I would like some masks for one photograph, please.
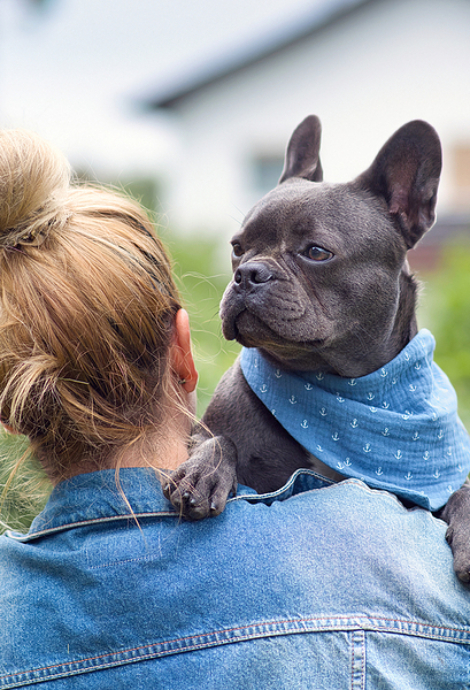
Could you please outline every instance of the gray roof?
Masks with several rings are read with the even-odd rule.
[[[182,79],[174,81],[165,88],[160,89],[157,95],[145,101],[144,106],[147,109],[165,108],[170,109],[176,106],[185,98],[208,86],[212,85],[228,77],[268,58],[284,50],[330,26],[335,22],[348,17],[364,6],[377,2],[379,0],[327,0],[321,5],[315,8],[292,23],[275,32],[260,38],[255,45],[244,46],[234,54],[222,56],[199,69],[194,72],[186,74]]]

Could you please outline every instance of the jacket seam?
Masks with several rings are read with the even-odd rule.
[[[0,677],[0,686],[5,689],[17,687],[26,682],[33,684],[56,678],[71,676],[151,659],[251,640],[257,638],[342,631],[361,631],[367,633],[377,632],[402,635],[453,643],[470,644],[470,629],[458,628],[438,627],[400,619],[386,618],[366,618],[350,616],[329,617],[280,620],[235,627],[158,642],[96,656],[4,675]]]

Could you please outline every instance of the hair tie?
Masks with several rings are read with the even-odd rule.
[[[42,245],[49,235],[49,231],[53,228],[59,230],[63,228],[72,215],[71,211],[65,214],[41,220],[38,213],[35,217],[23,222],[15,228],[10,228],[4,231],[0,236],[0,247],[15,248],[19,246],[33,246],[38,247]]]

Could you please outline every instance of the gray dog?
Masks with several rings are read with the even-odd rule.
[[[371,376],[393,374],[393,384],[402,376],[407,382],[407,391],[415,391],[428,385],[420,380],[416,386],[396,365],[401,352],[408,363],[419,339],[415,313],[417,285],[407,265],[407,253],[432,225],[441,166],[441,146],[433,127],[422,121],[410,122],[397,131],[383,147],[368,170],[348,184],[323,184],[319,154],[321,129],[318,117],[308,116],[296,129],[288,145],[284,170],[278,186],[255,205],[232,241],[233,280],[226,289],[220,308],[224,336],[244,345],[244,354],[223,377],[201,422],[194,432],[190,459],[178,468],[163,491],[184,515],[192,520],[220,513],[238,481],[262,492],[277,490],[298,468],[309,468],[336,481],[350,475],[364,478],[365,469],[351,473],[359,453],[351,452],[339,462],[318,438],[332,438],[331,446],[342,437],[351,445],[354,438],[361,439],[360,453],[365,459],[373,446],[354,429],[362,426],[374,434],[383,410],[366,403],[377,395],[367,388]],[[278,378],[313,392],[322,426],[314,427],[299,399],[300,418],[289,426],[264,400],[260,391],[269,391],[265,381]],[[469,581],[470,531],[467,516],[470,493],[466,484],[452,495],[441,515],[449,523],[448,540],[453,548],[456,572],[462,580]],[[402,491],[395,480],[375,481],[387,468],[385,446],[381,463],[372,474],[371,485],[395,491],[406,505],[414,503],[436,510],[408,488],[418,469],[412,465],[404,475]],[[342,426],[328,427],[328,401],[335,395],[340,408],[346,398],[337,388],[360,390],[364,381],[363,399],[352,400],[352,411]],[[395,438],[394,472],[400,474],[404,422],[395,433],[384,417],[380,435]],[[433,416],[429,433],[424,426],[414,432],[413,440],[426,436],[429,445],[419,453],[428,462],[434,447],[433,430],[443,438],[442,423]],[[463,475],[453,490],[463,485],[470,460],[470,445],[456,417],[464,460],[456,464]],[[421,416],[410,411],[406,396],[398,402],[403,419],[421,420]],[[314,439],[312,448],[291,430],[310,427],[308,439]],[[438,458],[432,468],[437,487],[442,473]],[[413,370],[430,369],[419,353]],[[392,385],[381,405],[386,409],[395,392]],[[363,423],[354,411],[365,408],[370,418]],[[295,394],[289,400],[297,403]],[[448,432],[454,438],[455,428]]]

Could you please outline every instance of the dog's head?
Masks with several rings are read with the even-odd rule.
[[[322,182],[322,171],[319,156],[321,126],[317,116],[308,116],[296,129],[288,145],[284,169],[278,186],[259,201],[248,214],[240,230],[232,239],[233,278],[226,290],[221,305],[223,332],[226,339],[237,339],[243,346],[260,348],[267,356],[282,366],[294,369],[322,369],[346,376],[361,376],[377,368],[397,354],[416,332],[414,316],[415,286],[407,268],[406,254],[432,225],[441,165],[440,140],[431,126],[421,121],[411,122],[399,129],[383,147],[369,169],[349,184],[330,184]]]

